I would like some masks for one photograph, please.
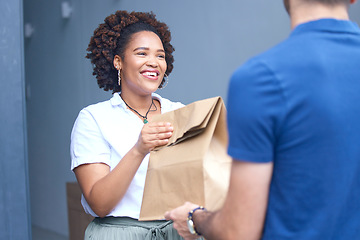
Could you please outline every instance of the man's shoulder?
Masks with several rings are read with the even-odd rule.
[[[246,71],[248,75],[251,74],[251,69],[265,68],[269,69],[276,69],[278,65],[286,66],[286,64],[291,64],[290,58],[294,61],[298,59],[295,57],[301,53],[301,46],[300,48],[301,40],[296,38],[291,38],[289,37],[274,46],[263,52],[250,58],[243,64],[236,69],[235,73],[240,72]]]
[[[288,37],[274,46],[254,57],[253,58],[253,59],[258,61],[262,60],[265,61],[281,59],[283,57],[285,57],[299,50],[300,50],[299,45],[301,41],[301,40],[292,37]]]

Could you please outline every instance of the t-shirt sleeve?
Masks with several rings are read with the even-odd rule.
[[[71,170],[82,164],[97,163],[104,163],[110,166],[110,148],[107,142],[104,138],[98,125],[95,119],[91,113],[87,109],[83,109],[79,114],[74,124],[71,135],[70,153],[71,157]]]
[[[275,144],[283,116],[284,104],[281,87],[274,73],[268,68],[266,64],[254,59],[247,62],[234,73],[229,84],[227,105],[229,140],[228,152],[231,157],[240,160],[254,162],[269,162],[273,160]]]

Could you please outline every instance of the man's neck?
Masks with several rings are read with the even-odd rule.
[[[306,3],[294,1],[295,3],[291,6],[291,10],[290,14],[291,18],[291,28],[293,29],[300,24],[325,18],[332,18],[342,20],[349,20],[349,14],[348,16],[347,6],[343,5],[329,6],[325,6],[321,4],[311,3]]]

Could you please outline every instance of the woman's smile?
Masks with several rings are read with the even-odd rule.
[[[154,80],[158,80],[159,78],[160,72],[157,70],[145,70],[141,72],[141,75],[149,79]]]

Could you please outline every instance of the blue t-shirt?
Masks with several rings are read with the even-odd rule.
[[[360,30],[354,22],[331,19],[322,19],[297,26],[286,40],[268,51],[248,61],[234,73],[229,86],[227,109],[228,109],[229,145],[228,152],[235,159],[254,162],[274,162],[274,170],[270,188],[268,208],[264,228],[263,239],[299,239],[303,240],[314,239],[318,240],[329,239],[360,239]]]

